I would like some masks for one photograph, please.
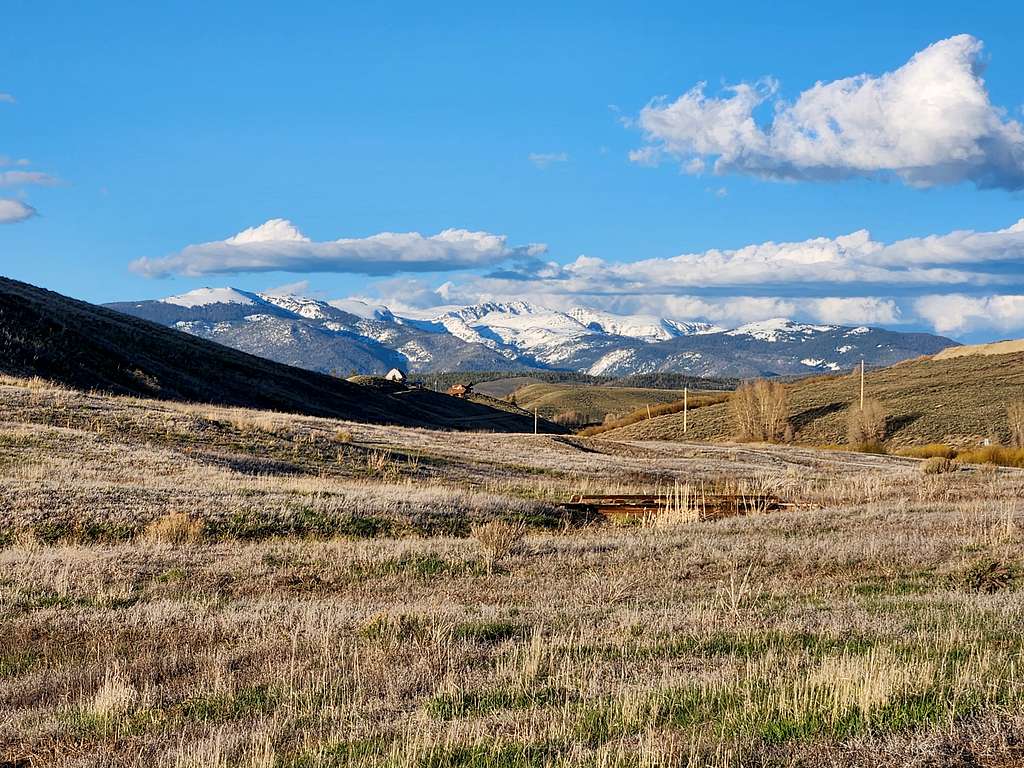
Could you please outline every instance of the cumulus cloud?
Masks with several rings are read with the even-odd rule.
[[[33,207],[15,199],[4,198],[0,198],[0,224],[9,224],[22,222],[37,215],[37,211]]]
[[[866,229],[834,238],[821,237],[795,242],[766,242],[735,249],[717,249],[626,263],[609,262],[585,255],[566,265],[550,263],[529,271],[507,271],[499,275],[507,280],[542,281],[564,293],[678,293],[691,289],[754,286],[864,285],[905,286],[964,285],[978,286],[1013,283],[1024,268],[1024,218],[1012,226],[992,232],[962,231],[886,243],[875,240]]]
[[[1024,331],[1024,295],[996,295],[974,296],[957,293],[951,294],[922,296],[915,301],[914,307],[917,313],[939,333],[967,333],[983,331],[1014,332]]]
[[[636,122],[644,133],[645,145],[630,154],[634,162],[651,165],[667,158],[676,159],[688,173],[701,173],[710,159],[716,173],[738,172],[771,179],[814,180],[893,176],[912,186],[927,187],[970,181],[982,188],[1024,189],[1024,127],[990,102],[983,77],[982,41],[968,35],[959,35],[934,43],[897,69],[878,76],[863,74],[830,82],[818,82],[790,103],[779,97],[779,85],[773,78],[730,86],[722,97],[707,96],[702,82],[675,100],[655,99],[642,110]],[[768,103],[773,109],[772,121],[762,128],[754,117],[755,109]]]
[[[280,271],[299,272],[341,272],[371,275],[386,275],[404,272],[423,272],[490,267],[510,259],[532,259],[546,251],[544,245],[510,246],[505,236],[459,229],[448,229],[430,237],[415,233],[382,233],[363,238],[350,238],[321,242],[312,241],[286,219],[272,219],[259,226],[247,229],[225,240],[191,245],[175,254],[160,258],[141,258],[131,263],[131,270],[147,276],[162,276],[172,274],[191,276],[245,272]]]
[[[545,169],[556,163],[565,163],[569,161],[569,155],[565,152],[560,152],[556,153],[531,153],[528,157],[529,161],[537,167],[541,169]]]
[[[894,300],[874,297],[824,297],[806,300],[807,312],[818,321],[830,324],[846,325],[851,324],[867,324],[888,325],[901,323],[902,318],[900,309]]]

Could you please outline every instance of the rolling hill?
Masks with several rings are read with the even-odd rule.
[[[683,391],[677,390],[539,383],[529,383],[515,390],[515,402],[522,408],[531,412],[536,408],[540,415],[550,419],[558,415],[573,412],[579,414],[581,423],[601,423],[608,414],[621,415],[645,406],[673,402],[683,399]]]
[[[1008,402],[1024,400],[1024,351],[1001,354],[959,354],[917,359],[866,374],[866,396],[881,401],[889,415],[888,442],[894,446],[944,442],[955,446],[974,445],[988,438],[1004,442],[1008,436],[1006,409]],[[807,444],[834,444],[846,442],[846,409],[859,398],[859,378],[855,375],[809,378],[789,384],[790,419],[796,442]],[[604,438],[626,440],[728,440],[734,432],[728,404],[704,407],[690,416],[688,432],[683,436],[681,414],[668,415],[605,433]]]
[[[427,390],[360,386],[336,378],[270,361],[198,337],[10,279],[0,278],[0,373],[21,377],[37,376],[79,389],[183,401],[206,402],[360,421],[448,429],[478,429],[508,432],[533,430],[533,416],[494,408],[482,403],[458,399]],[[561,431],[554,425],[542,423],[544,431]]]

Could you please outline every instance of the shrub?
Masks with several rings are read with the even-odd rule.
[[[586,414],[577,410],[567,410],[556,414],[552,420],[557,424],[570,427],[579,427],[587,424],[590,420]]]
[[[954,579],[960,586],[971,591],[986,593],[993,593],[1011,586],[1017,575],[1016,570],[1012,565],[997,561],[981,561],[970,566],[961,573],[956,575]]]
[[[1013,448],[1024,449],[1024,401],[1017,401],[1009,404],[1007,408],[1007,415],[1010,437],[1010,444]]]
[[[737,437],[742,440],[774,442],[785,436],[789,413],[787,391],[782,383],[759,379],[753,382],[744,383],[735,391],[730,399],[730,403],[737,431]]]
[[[149,541],[176,544],[195,542],[201,540],[205,531],[205,526],[202,520],[194,520],[187,514],[183,512],[169,512],[148,524],[143,531],[142,538]]]
[[[937,457],[951,459],[956,458],[956,450],[949,445],[938,443],[934,443],[921,446],[913,446],[902,448],[898,451],[898,455],[913,458],[927,459]]]
[[[922,466],[922,472],[927,475],[942,474],[956,471],[959,467],[959,463],[952,459],[940,456],[936,456],[926,460]]]
[[[488,574],[492,574],[494,565],[516,551],[521,543],[525,530],[525,526],[522,522],[514,524],[501,520],[494,520],[472,527],[471,534],[483,552]]]
[[[863,407],[856,403],[850,407],[847,418],[848,442],[854,446],[880,445],[885,439],[887,430],[888,414],[880,401],[872,399],[864,400]]]
[[[1011,467],[1024,468],[1024,449],[1018,448],[1009,448],[1001,446],[983,446],[958,452],[957,458],[964,463],[975,464],[987,464]]]

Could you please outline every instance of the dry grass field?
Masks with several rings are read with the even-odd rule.
[[[0,766],[305,767],[521,768],[547,766],[1012,766],[1024,762],[1024,472],[988,468],[927,475],[918,460],[796,448],[630,442],[557,436],[450,433],[80,393],[33,381],[6,379],[0,393]],[[701,522],[679,509],[641,525],[615,526],[567,521],[557,505],[573,493],[646,492],[725,479],[796,502],[791,511]],[[480,523],[526,524],[525,535],[491,563]]]

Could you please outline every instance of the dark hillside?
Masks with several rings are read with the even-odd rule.
[[[263,359],[153,323],[83,302],[21,282],[0,277],[0,372],[16,376],[40,376],[75,388],[174,400],[216,403],[369,422],[440,428],[506,431],[533,431],[533,419],[518,414],[499,411],[481,404],[420,390],[389,393]],[[554,425],[542,424],[545,431],[558,430]]]

